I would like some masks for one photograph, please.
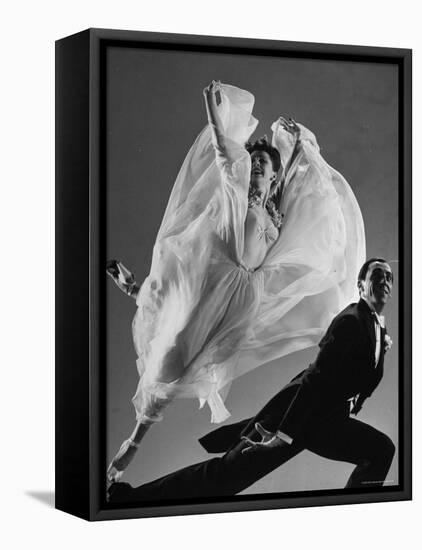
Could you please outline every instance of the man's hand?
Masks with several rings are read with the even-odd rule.
[[[282,441],[276,434],[267,430],[263,428],[261,424],[255,423],[255,428],[261,437],[262,437],[261,441],[257,442],[253,441],[249,438],[244,435],[241,439],[249,444],[243,449],[241,453],[246,453],[255,450],[266,450],[273,449],[277,447],[281,447],[286,445],[286,442]]]
[[[111,277],[117,286],[126,294],[135,298],[137,293],[138,287],[136,283],[134,274],[129,271],[121,262],[114,260],[109,260],[106,265],[106,270],[107,274]]]

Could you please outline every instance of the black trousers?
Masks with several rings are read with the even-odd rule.
[[[242,440],[223,456],[189,466],[151,482],[134,488],[127,484],[117,484],[115,497],[110,500],[135,501],[178,498],[193,498],[234,495],[240,492],[283,464],[305,449],[332,460],[348,462],[356,465],[346,485],[347,488],[381,486],[387,476],[395,451],[394,445],[388,436],[367,424],[353,418],[340,416],[310,426],[301,443],[295,442],[273,449],[258,449],[242,453],[247,444]],[[258,439],[256,431],[253,430],[247,435],[253,439]],[[280,472],[280,493],[283,489],[283,478]]]

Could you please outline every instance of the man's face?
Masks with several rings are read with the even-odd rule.
[[[273,169],[272,161],[270,155],[265,151],[261,151],[257,150],[252,152],[251,157],[251,177],[250,182],[252,186],[264,193],[269,192],[271,185],[275,180],[276,174]]]
[[[385,305],[389,297],[390,297],[393,285],[393,274],[390,267],[387,263],[375,261],[370,264],[365,279],[359,282],[359,287],[361,292],[361,296],[374,306],[379,305]]]

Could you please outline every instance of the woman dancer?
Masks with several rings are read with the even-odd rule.
[[[138,308],[132,325],[140,380],[133,400],[137,423],[131,436],[122,445],[109,467],[109,481],[118,480],[133,457],[140,442],[151,425],[161,420],[164,407],[176,397],[197,397],[211,408],[212,422],[221,422],[229,416],[219,392],[234,378],[271,360],[315,344],[328,325],[329,320],[354,298],[356,273],[365,257],[363,222],[358,205],[346,181],[322,159],[314,134],[301,125],[281,117],[272,126],[273,136],[271,146],[266,138],[244,145],[258,124],[252,113],[254,98],[249,92],[214,81],[203,91],[209,124],[196,140],[183,165],[174,186],[154,248],[151,271],[140,289],[131,273],[118,262],[109,262],[108,272],[122,290],[135,298]]]

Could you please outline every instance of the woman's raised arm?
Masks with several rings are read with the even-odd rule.
[[[218,156],[228,157],[228,152],[225,141],[222,122],[218,112],[218,106],[221,101],[221,89],[220,82],[213,80],[203,91],[208,121],[211,131],[212,142]]]
[[[289,133],[290,133],[294,140],[294,147],[292,152],[284,168],[284,172],[286,175],[293,164],[295,160],[298,155],[300,148],[300,128],[295,121],[291,118],[287,118],[283,116],[279,116],[278,122],[283,129]]]

